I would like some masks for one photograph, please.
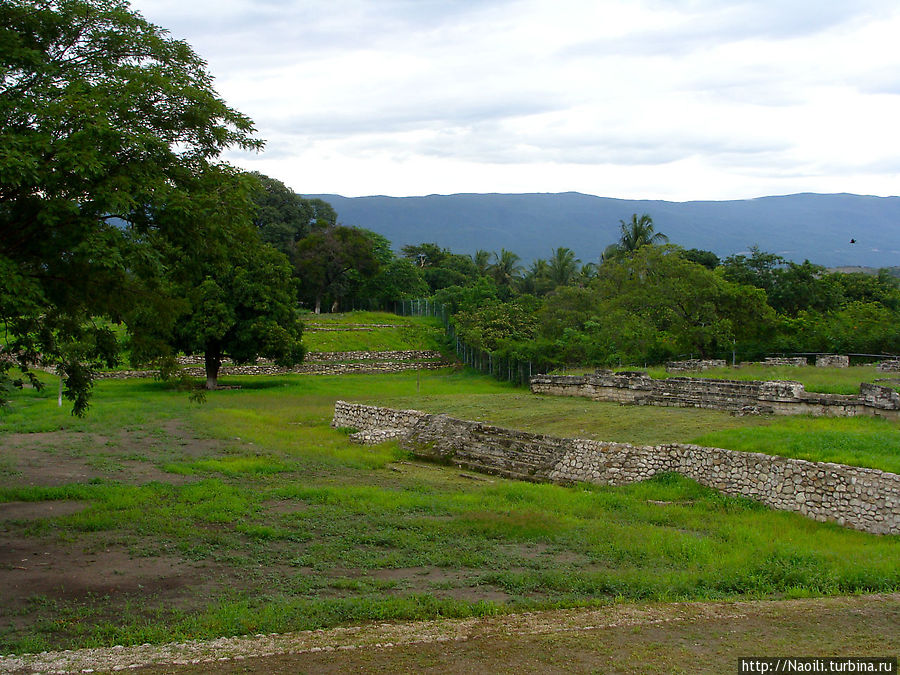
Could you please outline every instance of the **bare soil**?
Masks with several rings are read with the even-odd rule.
[[[187,560],[173,551],[143,555],[134,553],[108,533],[80,533],[76,539],[65,537],[53,525],[53,519],[79,513],[86,505],[73,499],[35,502],[1,502],[0,510],[0,625],[13,631],[45,621],[59,620],[54,606],[61,602],[98,610],[112,621],[123,604],[137,601],[150,612],[156,608],[191,609],[203,605],[203,595],[228,584],[228,567]],[[154,480],[179,485],[198,479],[164,471],[164,463],[220,454],[223,442],[195,437],[172,421],[152,429],[123,430],[112,435],[68,431],[4,434],[0,451],[0,487],[53,486],[87,482],[95,478],[140,485]],[[46,532],[28,532],[30,525],[41,524]]]
[[[168,421],[153,429],[121,430],[109,435],[70,431],[3,434],[0,449],[0,487],[51,486],[88,482],[93,479],[106,479],[132,484],[141,484],[158,480],[178,485],[195,479],[163,471],[161,467],[165,462],[192,459],[214,454],[221,449],[222,441],[198,438],[185,431],[174,421]]]

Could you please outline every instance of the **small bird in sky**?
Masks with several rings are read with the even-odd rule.
[[[855,238],[851,238],[850,243],[851,244],[855,244],[856,242]]]

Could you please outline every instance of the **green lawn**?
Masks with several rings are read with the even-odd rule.
[[[185,395],[148,380],[100,382],[88,418],[76,419],[57,407],[52,391],[18,393],[0,428],[0,550],[26,547],[61,567],[32,568],[17,558],[0,566],[0,584],[19,593],[16,601],[0,600],[0,653],[293,630],[372,621],[478,615],[520,610],[634,601],[859,593],[900,590],[900,537],[877,537],[726,497],[672,474],[625,488],[537,485],[471,475],[453,468],[412,461],[394,442],[368,449],[349,444],[346,434],[328,427],[336,398],[446,412],[564,435],[618,436],[615,441],[692,440],[711,428],[762,436],[785,420],[735,417],[709,411],[620,407],[580,400],[537,397],[482,376],[441,371],[419,375],[408,373],[382,376],[223,378],[242,389],[214,392],[202,406],[188,402]],[[840,440],[846,435],[829,420],[807,420],[809,434]],[[858,434],[885,434],[882,443],[896,438],[897,427],[866,426],[875,420],[858,420]],[[4,506],[16,513],[55,505],[59,511],[4,518]],[[16,586],[23,573],[36,575],[30,587]],[[99,571],[75,584],[69,574],[89,574]]]
[[[303,314],[303,322],[307,326],[302,340],[310,351],[376,351],[399,350],[434,350],[448,352],[448,347],[442,323],[439,319],[431,317],[404,317],[384,312],[351,312],[336,314]],[[375,324],[381,327],[368,327],[364,330],[344,330],[338,331],[316,330],[320,328],[340,328],[349,324]]]

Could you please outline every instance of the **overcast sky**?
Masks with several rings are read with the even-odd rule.
[[[581,192],[609,197],[683,200],[744,198],[809,191],[898,195],[900,172],[900,4],[895,0],[260,0],[134,0],[132,5],[151,21],[190,43],[208,62],[219,92],[229,104],[251,117],[268,145],[260,155],[228,153],[227,161],[278,178],[298,192],[398,196],[468,192]]]

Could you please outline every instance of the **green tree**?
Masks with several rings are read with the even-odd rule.
[[[597,265],[591,262],[589,262],[582,265],[580,269],[575,283],[582,287],[586,287],[597,274]]]
[[[708,356],[729,351],[734,341],[754,339],[770,328],[775,316],[765,300],[765,294],[758,289],[729,282],[720,274],[685,259],[675,246],[643,246],[631,256],[601,267],[595,287],[601,298],[601,311],[597,314],[604,322],[615,316],[617,310],[624,310],[640,317],[654,327],[664,342],[669,341],[668,350],[674,353],[691,353]]]
[[[553,250],[553,253],[548,262],[548,275],[550,280],[557,286],[565,286],[574,282],[579,270],[578,266],[581,261],[575,257],[575,253],[572,250],[565,247],[560,247]]]
[[[634,253],[644,246],[664,243],[668,242],[668,236],[655,231],[655,227],[651,217],[647,214],[643,214],[639,217],[634,213],[630,221],[619,220],[621,233],[619,241],[607,247],[602,255],[604,260],[614,260]]]
[[[273,359],[278,365],[291,366],[302,360],[301,325],[296,315],[296,291],[290,264],[285,255],[263,242],[251,219],[254,207],[250,197],[259,180],[226,166],[206,171],[187,192],[175,191],[154,208],[153,220],[171,231],[166,250],[166,276],[159,282],[171,297],[175,308],[167,325],[151,312],[139,311],[139,315],[126,317],[139,336],[154,331],[159,339],[157,357],[177,351],[204,355],[207,389],[217,389],[219,371],[224,358],[229,358],[236,364],[253,363],[259,356]],[[140,326],[138,321],[150,321],[150,326]],[[178,227],[189,222],[191,227]]]
[[[405,258],[410,260],[422,268],[440,266],[445,258],[450,252],[435,243],[424,243],[417,245],[406,245],[401,248],[401,253]]]
[[[475,253],[472,259],[479,276],[487,276],[489,272],[491,256],[491,254],[488,250],[479,249]]]
[[[519,263],[520,258],[517,254],[502,248],[500,253],[494,253],[495,260],[490,269],[490,273],[497,285],[508,289],[513,286],[522,269]]]
[[[683,251],[682,255],[687,259],[698,264],[700,264],[709,269],[716,269],[720,264],[720,260],[718,256],[711,251],[701,249],[691,248]]]
[[[750,246],[750,257],[742,254],[730,256],[723,261],[722,266],[725,277],[730,281],[746,285],[750,285],[770,293],[776,284],[777,270],[783,267],[786,263],[785,259],[780,256],[762,251],[757,246]]]
[[[523,293],[538,296],[543,296],[554,288],[554,284],[550,278],[549,266],[547,261],[543,259],[534,259],[532,263],[525,271],[519,280],[519,290]]]
[[[423,269],[425,277],[432,292],[452,286],[462,286],[474,283],[479,275],[476,265],[470,256],[452,253],[449,249],[443,248],[434,243],[426,243],[417,245],[409,245],[402,247],[401,252],[404,257]]]
[[[309,233],[315,214],[311,203],[301,197],[279,180],[254,172],[259,184],[252,196],[256,209],[253,221],[259,230],[262,241],[271,245],[286,255],[290,255],[295,244]]]
[[[7,0],[0,5],[0,193],[0,317],[8,334],[5,354],[27,372],[29,363],[39,357],[59,365],[76,415],[86,411],[94,364],[117,360],[117,345],[108,332],[91,324],[92,317],[103,316],[117,322],[143,291],[134,271],[156,266],[151,260],[162,231],[150,218],[150,207],[160,194],[190,183],[227,147],[259,148],[250,120],[226,105],[214,90],[204,63],[185,43],[171,38],[130,9],[123,0]],[[0,358],[0,380],[9,385],[11,360]]]
[[[538,323],[535,313],[541,302],[531,296],[525,295],[508,302],[489,302],[469,311],[461,311],[454,317],[459,335],[465,342],[474,347],[491,352],[495,351],[505,343],[512,341],[527,342],[535,337]]]
[[[894,311],[900,310],[900,278],[891,275],[885,270],[880,270],[877,275],[858,273],[834,273],[829,275],[830,279],[837,285],[845,302],[863,302],[868,303],[877,302]]]
[[[793,316],[802,311],[826,312],[837,308],[845,302],[843,287],[838,276],[827,274],[825,268],[805,261],[801,264],[788,261],[777,255],[760,251],[757,247],[750,247],[751,256],[737,255],[728,257],[721,266],[726,280],[754,286],[765,291],[770,305],[778,312]]]
[[[365,285],[360,295],[365,299],[375,299],[381,303],[385,303],[393,300],[422,298],[429,295],[429,287],[420,268],[407,259],[399,258],[381,266],[379,270]]]
[[[310,235],[298,242],[294,252],[294,265],[301,284],[300,293],[305,300],[312,303],[316,314],[320,313],[323,300],[329,297],[332,301],[332,311],[337,311],[341,299],[352,292],[353,286],[376,274],[379,268],[379,262],[375,252],[375,242],[366,232],[357,228],[338,225],[313,230]]]

